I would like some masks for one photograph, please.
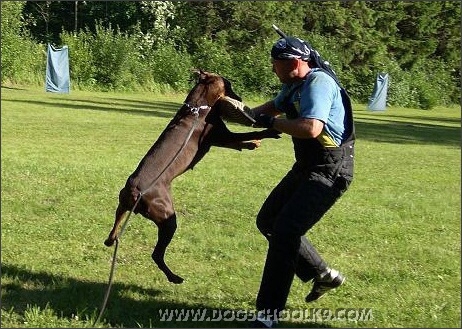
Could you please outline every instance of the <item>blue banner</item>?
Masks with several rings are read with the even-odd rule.
[[[388,81],[389,77],[387,73],[380,73],[377,77],[372,94],[369,99],[368,109],[374,111],[381,111],[385,110],[386,106],[387,95],[388,87]]]
[[[65,93],[69,93],[70,84],[69,63],[68,50],[68,46],[64,46],[61,48],[56,48],[49,44],[47,54],[46,79],[46,91],[49,92]]]

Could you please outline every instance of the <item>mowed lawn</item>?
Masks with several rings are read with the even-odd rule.
[[[99,312],[106,289],[114,249],[105,247],[103,243],[112,226],[120,188],[180,106],[186,95],[155,95],[147,93],[109,93],[73,91],[69,94],[50,94],[39,88],[4,88],[1,93],[1,327],[91,327]],[[295,279],[287,305],[290,315],[280,323],[281,327],[461,327],[460,196],[460,107],[436,108],[429,111],[391,107],[382,112],[369,112],[364,105],[355,105],[357,137],[355,179],[350,189],[308,236],[331,266],[341,270],[347,277],[345,284],[315,303],[306,304],[303,299],[312,286]],[[213,148],[197,166],[174,181],[173,188],[179,227],[167,252],[166,261],[173,270],[186,279],[182,285],[170,284],[149,258],[158,235],[155,225],[138,215],[132,217],[120,242],[113,287],[99,327],[247,327],[248,323],[230,315],[230,311],[253,311],[266,252],[266,242],[255,227],[255,217],[266,196],[294,162],[291,140],[286,134],[280,140],[264,140],[261,147],[255,151]],[[207,318],[161,318],[166,309],[188,312],[206,310]],[[245,131],[253,128],[229,124],[232,131]],[[348,316],[332,318],[322,314],[344,314],[349,311]],[[368,311],[365,317],[357,316],[362,310]]]

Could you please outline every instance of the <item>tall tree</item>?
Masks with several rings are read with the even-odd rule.
[[[398,29],[397,33],[398,35],[395,46],[393,50],[402,67],[406,68],[410,68],[420,59],[430,58],[436,52],[438,45],[439,32],[442,28],[444,24],[444,19],[438,19],[442,10],[444,2],[424,1],[405,3],[403,7],[404,13],[403,19],[399,21],[397,25]]]

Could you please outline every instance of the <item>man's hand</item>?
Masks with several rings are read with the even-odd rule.
[[[256,122],[255,121],[254,127],[261,127],[268,128],[272,128],[275,120],[275,117],[267,114],[260,114],[254,118]]]

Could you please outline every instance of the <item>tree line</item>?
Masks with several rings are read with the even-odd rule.
[[[279,82],[271,70],[269,51],[278,36],[272,28],[274,23],[288,34],[302,38],[311,43],[331,65],[354,100],[360,102],[368,102],[378,72],[386,72],[391,77],[387,101],[393,105],[426,108],[460,102],[460,29],[461,5],[459,1],[422,1],[414,2],[392,1],[163,1],[17,1],[1,3],[1,19],[2,83],[43,83],[46,58],[46,44],[69,45],[71,80],[72,87],[81,89],[118,90],[186,91],[190,88],[189,75],[191,68],[201,68],[227,76],[241,94],[269,97],[279,90]]]

